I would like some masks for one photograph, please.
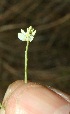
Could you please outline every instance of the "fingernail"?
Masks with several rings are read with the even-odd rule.
[[[57,109],[54,113],[55,114],[70,114],[70,104],[66,104],[68,105],[65,105]]]

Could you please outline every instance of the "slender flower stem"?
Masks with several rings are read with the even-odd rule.
[[[24,78],[25,82],[26,84],[27,82],[27,66],[28,56],[27,52],[28,52],[29,41],[27,41],[27,43],[25,53],[25,80]]]
[[[36,29],[35,31],[34,28],[33,29],[31,25],[28,29],[27,27],[27,32],[25,32],[25,31],[21,29],[21,33],[18,33],[18,38],[23,41],[27,41],[27,43],[25,53],[25,75],[24,82],[27,83],[27,70],[29,69],[27,69],[28,55],[28,50],[29,42],[31,42],[33,40],[36,33]]]

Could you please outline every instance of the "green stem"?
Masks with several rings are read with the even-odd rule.
[[[28,49],[29,41],[27,41],[27,43],[25,53],[25,79],[24,80],[26,84],[27,82],[27,65],[28,57],[28,53],[27,55]]]
[[[5,109],[5,108],[0,102],[0,109],[3,109],[1,108]]]
[[[0,108],[2,108],[2,104],[0,102]]]

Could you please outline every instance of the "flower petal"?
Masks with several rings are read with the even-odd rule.
[[[26,41],[26,36],[21,33],[18,33],[18,38],[23,41]]]
[[[30,36],[30,42],[35,38],[32,36]]]
[[[36,34],[36,30],[32,32],[33,37],[35,34]]]
[[[21,33],[25,34],[25,32],[22,28],[21,31]]]

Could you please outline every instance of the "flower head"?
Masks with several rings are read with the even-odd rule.
[[[33,29],[31,25],[28,29],[27,27],[27,32],[25,32],[25,31],[21,29],[21,33],[18,33],[18,38],[23,41],[30,41],[31,42],[34,38],[35,33],[36,35],[36,30]]]

